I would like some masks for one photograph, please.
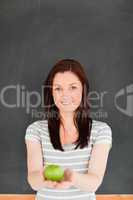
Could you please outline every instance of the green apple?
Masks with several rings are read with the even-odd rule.
[[[56,181],[61,181],[64,177],[64,171],[62,167],[58,165],[52,164],[50,164],[46,166],[44,170],[44,176],[47,180]]]

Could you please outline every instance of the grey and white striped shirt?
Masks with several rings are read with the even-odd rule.
[[[56,149],[54,149],[50,140],[48,128],[48,124],[47,120],[39,120],[32,123],[27,127],[25,136],[25,140],[30,140],[39,141],[41,145],[42,149],[43,165],[50,164],[57,164],[61,166],[65,169],[65,168],[69,168],[74,170],[80,173],[87,173],[89,163],[88,163],[91,155],[91,151],[94,145],[98,143],[109,143],[110,145],[110,150],[112,147],[112,131],[109,125],[105,122],[94,120],[93,120],[91,133],[90,140],[88,147],[85,147],[82,149],[79,148],[75,149],[74,148],[76,144],[67,144],[63,145],[63,147],[65,151],[64,152]],[[82,191],[78,188],[71,186],[70,188],[66,189],[55,189],[46,187],[36,192],[36,200],[96,200],[96,196],[95,192],[87,192],[82,190]]]

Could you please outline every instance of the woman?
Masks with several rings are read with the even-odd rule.
[[[36,196],[36,200],[57,200],[62,199],[89,200],[95,200],[96,196],[95,193],[101,184],[105,173],[109,152],[112,146],[112,132],[110,126],[104,122],[91,119],[89,115],[90,108],[87,96],[89,92],[89,85],[87,77],[82,65],[78,61],[71,59],[64,59],[57,62],[50,71],[44,84],[44,102],[46,115],[46,119],[36,121],[29,125],[26,130],[25,141],[27,149],[27,160],[28,176],[27,178],[28,182],[32,188],[37,191]],[[47,163],[57,164],[64,168],[64,180],[59,182],[46,180],[43,175],[43,172]]]

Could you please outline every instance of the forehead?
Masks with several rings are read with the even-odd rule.
[[[53,82],[54,85],[59,84],[66,84],[66,85],[74,83],[77,84],[81,84],[79,79],[74,73],[70,72],[66,72],[62,73],[58,72],[54,77]]]

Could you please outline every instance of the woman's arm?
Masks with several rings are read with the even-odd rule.
[[[42,175],[43,163],[42,156],[41,147],[40,143],[37,141],[33,141],[30,139],[25,141],[27,150],[27,180],[29,184],[32,188],[32,189],[37,190],[44,186],[43,173]]]
[[[29,184],[33,190],[39,190],[45,187],[46,186],[52,188],[56,185],[56,182],[48,181],[45,180],[43,174],[44,169],[42,157],[42,152],[40,143],[38,141],[34,141],[26,140],[27,154],[27,164],[28,174],[27,179]]]
[[[91,156],[89,162],[88,173],[86,174],[81,174],[77,172],[73,171],[72,174],[72,181],[75,187],[76,187],[82,190],[90,192],[96,192],[96,191],[99,187],[101,184],[105,173],[107,162],[109,152],[110,148],[110,144],[106,144],[102,143],[104,144],[95,144],[93,148],[92,149]]]
[[[38,190],[44,188],[45,184],[44,179],[43,181],[42,173],[41,175],[40,171],[34,171],[29,173],[28,182],[32,189],[37,191]]]

